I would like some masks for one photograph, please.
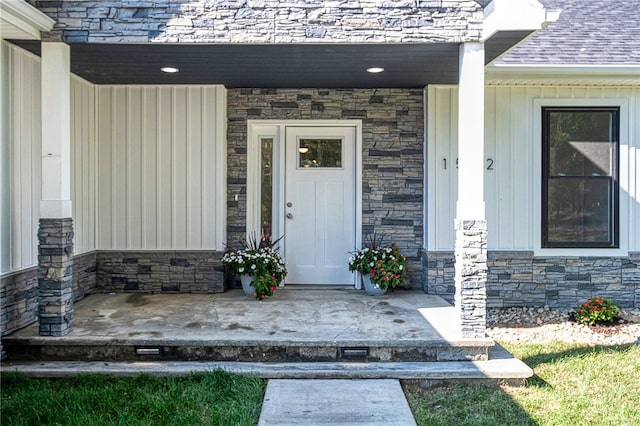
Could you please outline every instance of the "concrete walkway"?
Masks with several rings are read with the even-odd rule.
[[[398,380],[269,380],[258,426],[276,425],[281,426],[308,425],[326,426],[330,425],[405,426],[415,426],[416,424]]]

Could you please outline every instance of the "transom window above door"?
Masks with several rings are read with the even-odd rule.
[[[572,247],[581,248],[619,248],[619,173],[618,169],[619,133],[619,107],[543,107],[542,112],[542,160],[542,248]]]

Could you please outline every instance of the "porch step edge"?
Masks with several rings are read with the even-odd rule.
[[[289,346],[308,347],[345,346],[398,347],[398,348],[419,346],[426,347],[488,347],[494,345],[494,340],[489,337],[482,338],[422,339],[339,339],[328,340],[316,339],[311,340],[299,339],[281,339],[277,340],[271,339],[194,339],[138,338],[124,339],[95,336],[72,337],[68,336],[59,337],[41,336],[32,336],[28,337],[7,335],[3,339],[3,344],[8,345],[37,346],[55,346],[59,345],[70,346],[102,345],[107,346],[193,346],[220,347],[236,346],[249,347],[260,347],[265,346],[274,347]]]
[[[66,377],[84,373],[100,374],[125,377],[138,375],[142,373],[157,376],[179,376],[197,372],[206,372],[221,370],[239,374],[254,375],[265,379],[338,378],[378,379],[382,378],[427,380],[526,379],[533,375],[533,370],[521,361],[500,348],[491,352],[497,356],[487,361],[408,362],[373,362],[365,363],[343,362],[308,362],[286,363],[236,362],[103,362],[94,361],[88,362],[63,361],[59,362],[5,362],[0,365],[3,372],[17,372],[36,377]]]

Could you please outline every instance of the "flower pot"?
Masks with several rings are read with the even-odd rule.
[[[252,284],[251,284],[255,278],[254,276],[246,274],[241,274],[240,277],[241,282],[244,293],[249,297],[254,297],[254,294],[255,290]]]
[[[366,293],[370,295],[376,296],[380,296],[385,294],[386,293],[386,289],[384,289],[380,288],[377,284],[372,283],[370,277],[367,275],[362,275],[362,279]]]

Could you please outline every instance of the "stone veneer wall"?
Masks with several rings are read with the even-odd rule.
[[[225,291],[224,280],[224,271],[221,260],[224,253],[212,251],[171,251],[98,251],[96,265],[97,271],[97,291],[104,292],[138,292],[151,293],[174,292],[199,293],[217,293]]]
[[[96,292],[96,285],[97,281],[96,270],[97,252],[93,251],[79,255],[75,255],[73,259],[73,274],[72,285],[75,301],[79,300],[92,293]]]
[[[9,334],[32,323],[37,320],[38,298],[38,268],[35,267],[4,275],[0,279],[0,293],[1,301],[0,324],[1,335]]]
[[[56,21],[53,32],[45,35],[45,39],[81,43],[145,43],[150,42],[179,43],[217,42],[226,43],[294,43],[317,42],[388,43],[413,42],[459,42],[479,40],[482,32],[483,13],[482,2],[471,0],[411,0],[389,1],[359,0],[303,0],[284,2],[280,0],[231,0],[209,1],[194,0],[114,1],[32,0],[28,1]]]
[[[223,269],[221,262],[222,253],[197,251],[193,252],[170,251],[162,252],[102,252],[94,251],[74,256],[72,265],[73,275],[72,282],[73,300],[77,301],[95,292],[127,291],[154,292],[173,292],[212,293],[224,291]],[[38,266],[28,269],[6,274],[0,277],[0,296],[1,300],[0,321],[0,335],[5,336],[38,320]]]
[[[591,296],[601,296],[612,298],[616,304],[622,307],[640,307],[640,253],[633,253],[628,257],[534,257],[532,251],[488,251],[487,307],[546,306],[553,308],[574,308]],[[453,252],[431,252],[423,251],[424,276],[428,294],[439,294],[452,303],[454,295],[454,259]]]
[[[373,232],[383,233],[389,242],[394,241],[408,258],[408,286],[422,287],[420,252],[423,236],[423,94],[422,89],[229,89],[228,94],[228,180],[228,209],[227,236],[230,246],[246,235],[246,181],[247,119],[362,119],[363,143],[363,169],[362,232],[364,236]],[[233,199],[239,193],[239,200]]]
[[[0,296],[1,300],[0,323],[0,335],[6,335],[37,321],[38,297],[38,267],[31,268],[7,274],[0,278]],[[73,284],[72,284],[74,300],[79,300],[96,291],[96,252],[91,252],[73,257]]]

